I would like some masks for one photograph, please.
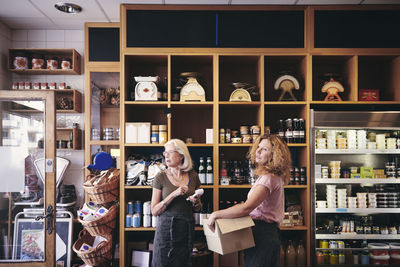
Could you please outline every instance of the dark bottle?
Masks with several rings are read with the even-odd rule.
[[[279,119],[279,124],[278,135],[283,139],[281,140],[285,140],[285,132],[284,123],[282,119],[280,121]]]
[[[287,143],[293,143],[293,132],[292,119],[288,118],[290,119],[286,119],[286,125],[285,138]]]
[[[209,185],[213,184],[213,168],[212,166],[211,157],[207,157],[206,174],[206,183]]]
[[[299,124],[299,120],[297,118],[293,118],[293,143],[300,143],[300,139]]]
[[[200,224],[202,227],[203,223],[203,220],[206,219],[207,219],[207,202],[205,201],[203,201],[203,204],[201,208],[200,215]]]
[[[293,185],[295,184],[294,175],[294,168],[292,167],[290,167],[290,176],[289,185]]]
[[[300,118],[298,122],[299,139],[299,143],[306,143],[305,136],[305,123],[304,119]]]
[[[206,184],[206,171],[204,162],[204,158],[202,157],[200,157],[200,162],[198,176],[199,174],[199,179],[201,184]]]
[[[300,184],[302,185],[306,185],[307,183],[306,167],[300,167]]]
[[[227,165],[226,167],[226,162],[227,161],[223,160],[221,162],[220,174],[220,178],[225,178],[228,176]]]

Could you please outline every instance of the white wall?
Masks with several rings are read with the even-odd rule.
[[[81,56],[82,60],[81,65],[83,74],[84,66],[84,31],[80,30],[13,30],[11,33],[11,48],[74,48]],[[76,188],[78,197],[78,206],[82,205],[84,194],[82,186],[84,178],[84,150],[74,151],[68,151],[58,150],[56,155],[69,159],[71,163],[67,170],[63,180],[64,184],[74,184]],[[68,85],[84,94],[84,75],[21,75],[13,73],[11,76],[7,71],[7,75],[11,77],[12,82],[25,81],[36,82],[64,82]],[[79,128],[82,129],[82,140],[84,140],[84,113],[79,114],[57,114],[57,127],[69,127],[75,122],[79,122]],[[84,103],[84,99],[82,99],[82,106]],[[84,147],[83,142],[81,147]],[[11,82],[9,86],[11,87]]]
[[[4,90],[10,88],[11,84],[11,78],[9,73],[7,69],[8,69],[8,50],[11,46],[11,39],[12,33],[10,29],[5,25],[0,22],[0,90]]]

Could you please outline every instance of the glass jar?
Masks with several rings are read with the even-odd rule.
[[[71,69],[71,60],[68,58],[63,58],[61,61],[61,69]]]
[[[14,69],[28,69],[28,60],[26,54],[22,52],[17,52],[19,53],[15,53],[13,61],[13,65]]]
[[[58,69],[58,61],[56,57],[54,56],[50,56],[46,57],[46,59],[47,69],[51,70],[55,70]]]
[[[45,64],[43,63],[45,63],[42,55],[36,54],[32,56],[32,69],[43,69]]]

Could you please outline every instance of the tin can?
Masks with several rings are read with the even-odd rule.
[[[118,127],[119,128],[115,128],[116,132],[115,136],[115,140],[120,140],[120,128]]]
[[[328,240],[321,240],[320,243],[320,247],[323,248],[328,248],[329,244]]]
[[[131,214],[126,214],[125,220],[125,224],[127,228],[130,227],[134,226],[133,225],[132,222],[133,224],[133,215]]]
[[[143,203],[143,214],[147,215],[151,215],[151,201],[147,201]]]
[[[143,213],[143,205],[141,201],[136,201],[135,204],[135,209],[136,213]]]
[[[100,130],[96,128],[92,128],[91,131],[91,139],[94,140],[100,140]]]
[[[145,215],[143,215],[143,227],[151,227],[151,215],[147,214]]]
[[[152,129],[151,132],[151,143],[157,143],[158,145],[159,141],[159,126],[157,125],[152,125],[151,128]]]
[[[153,214],[152,218],[151,223],[152,221],[152,227],[154,227],[154,229],[157,225],[158,220],[158,216],[154,216]]]
[[[338,242],[336,241],[329,241],[329,248],[333,249],[337,249],[338,247]]]
[[[41,82],[40,85],[40,89],[48,89],[48,87],[47,82]]]
[[[138,228],[136,227],[140,227],[141,223],[141,215],[139,213],[135,213],[133,216],[133,227]]]
[[[18,89],[18,82],[13,82],[12,85],[12,89]]]
[[[134,214],[134,207],[133,202],[129,201],[127,204],[128,215],[129,214]]]
[[[159,125],[159,143],[162,144],[166,143],[167,141],[167,125]]]
[[[111,127],[106,127],[104,128],[103,129],[103,140],[113,140],[114,138],[114,129]]]
[[[257,125],[254,125],[250,127],[250,133],[253,135],[259,135],[261,131],[261,127]]]

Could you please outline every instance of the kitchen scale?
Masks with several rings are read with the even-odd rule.
[[[155,77],[150,76],[144,77],[146,76],[136,76],[134,78],[137,83],[135,87],[135,101],[157,101],[157,87],[156,82],[160,81],[159,80],[159,76],[153,76]]]
[[[200,77],[200,74],[196,72],[185,72],[180,74],[180,76],[187,79],[187,81],[185,85],[181,88],[180,95],[180,100],[181,102],[188,101],[196,101],[205,102],[205,91],[203,87],[198,83],[197,78]]]
[[[331,77],[329,81],[325,82],[320,92],[327,93],[326,97],[325,97],[324,101],[342,101],[341,97],[337,94],[340,92],[344,92],[344,88],[341,83],[337,81],[332,77]]]
[[[290,75],[281,75],[276,81],[274,85],[274,89],[277,90],[282,90],[282,92],[279,98],[278,97],[278,101],[283,101],[287,100],[292,101],[297,101],[297,100],[292,91],[295,89],[295,90],[299,90],[300,86],[298,81],[294,76]],[[285,98],[285,94],[286,95],[289,94],[289,97]]]
[[[232,84],[236,89],[231,93],[229,101],[234,102],[251,102],[251,96],[249,92],[249,90],[251,90],[255,88],[255,86],[250,86],[248,85],[250,84],[237,82],[238,83],[232,83]]]
[[[70,161],[64,158],[56,157],[56,187],[58,191],[58,189],[64,176],[66,170],[70,163]],[[32,208],[24,208],[25,217],[38,212],[39,211],[43,212],[43,207],[35,207],[38,206],[43,206],[44,200],[45,199],[41,198],[37,201],[33,202],[21,201],[23,202],[15,202],[14,205],[23,206],[29,206]],[[35,159],[34,164],[37,174],[45,185],[45,158]],[[56,203],[57,208],[61,211],[65,208],[75,205],[76,201],[69,203]]]

